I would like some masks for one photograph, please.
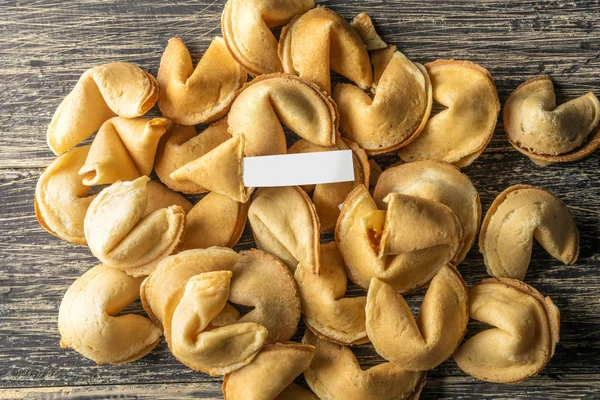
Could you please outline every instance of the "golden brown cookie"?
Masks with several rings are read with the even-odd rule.
[[[239,203],[215,192],[210,192],[197,203],[186,214],[185,235],[177,250],[201,249],[214,246],[225,247],[233,247],[239,240],[243,232],[247,218],[249,203]]]
[[[42,173],[36,185],[34,204],[36,217],[41,226],[50,233],[62,239],[78,244],[86,244],[83,222],[86,212],[94,196],[87,196],[90,188],[82,183],[82,177],[77,173],[84,164],[91,146],[82,146],[71,150],[56,158]]]
[[[334,242],[321,245],[320,266],[320,271],[316,274],[311,266],[299,263],[295,273],[295,277],[298,287],[302,303],[302,312],[306,324],[315,334],[327,340],[346,345],[360,344],[368,341],[365,325],[365,308],[366,296],[346,298],[347,277],[343,259]]]
[[[314,85],[296,76],[283,74],[273,74],[261,76],[245,84],[239,92],[232,105],[227,118],[229,126],[229,133],[234,136],[244,135],[246,139],[244,154],[250,156],[285,154],[287,146],[282,124],[301,137],[316,145],[325,146],[331,146],[335,144],[338,138],[338,117],[335,104],[331,98],[325,95]]]
[[[363,370],[350,349],[319,338],[313,334],[310,330],[306,330],[303,343],[315,346],[315,355],[310,367],[303,373],[308,384],[316,395],[321,399],[334,400],[338,399],[351,400],[414,400],[418,398],[425,383],[426,372],[416,372],[404,370],[390,362],[386,362]]]
[[[82,177],[83,184],[90,186],[108,184],[121,180],[132,180],[143,175],[149,175],[152,171],[159,141],[166,132],[170,122],[164,118],[139,118],[131,119],[116,117],[108,120],[101,126],[93,141],[84,165],[80,168],[79,173]]]
[[[491,382],[506,383],[520,382],[540,372],[552,357],[559,338],[560,324],[560,312],[549,297],[544,298],[538,291],[521,281],[505,278],[484,279],[469,289],[470,318],[494,327],[476,334],[464,343],[454,355],[454,360],[463,371],[475,378]]]
[[[498,277],[506,277],[523,280],[525,276],[530,262],[534,237],[550,255],[566,264],[575,264],[579,251],[579,233],[572,214],[565,203],[548,191],[529,185],[516,185],[508,188],[494,200],[484,219],[479,237],[479,248],[484,257],[484,262],[490,275]]]
[[[158,149],[156,153],[154,169],[160,180],[170,188],[180,192],[197,194],[206,192],[206,189],[190,181],[176,181],[170,178],[170,174],[184,165],[203,156],[231,137],[227,132],[227,120],[224,118],[210,125],[201,133],[197,135],[195,127],[173,124],[159,143]]]
[[[412,141],[421,133],[428,119],[432,106],[432,89],[427,70],[422,65],[412,62],[401,53],[396,51],[385,65],[372,97],[361,89],[351,84],[341,83],[337,84],[333,93],[333,97],[338,106],[340,117],[340,130],[345,137],[355,142],[370,155],[378,154],[392,151],[404,146]]]
[[[225,5],[221,20],[221,30],[228,48],[235,59],[253,76],[278,72],[284,72],[277,54],[278,41],[270,29],[285,24],[297,15],[303,14],[314,6],[314,2],[310,0],[229,0]]]
[[[291,187],[270,187],[260,188],[256,193],[249,208],[248,217],[257,247],[280,258],[293,273],[299,262],[312,267],[314,272],[318,272],[320,264],[320,247],[319,220],[314,206],[307,194],[299,187],[293,186]]]
[[[170,39],[162,57],[157,77],[160,92],[158,100],[158,104],[162,114],[177,123],[184,125],[194,125],[214,121],[224,116],[227,112],[236,92],[246,80],[247,76],[245,71],[236,61],[229,52],[223,38],[216,36],[195,68],[187,48],[181,39],[177,38]]]
[[[280,37],[278,53],[285,72],[298,76],[317,85],[324,92],[331,95],[330,69],[356,83],[363,90],[369,89],[373,83],[373,74],[367,50],[360,36],[347,21],[330,9],[319,6],[292,20],[283,30]]]
[[[139,291],[143,278],[134,278],[121,271],[99,264],[86,272],[73,283],[66,292],[59,309],[58,326],[61,337],[61,348],[71,348],[99,364],[120,364],[134,361],[148,354],[159,342],[161,334],[160,329],[147,318],[139,315],[131,314],[117,315],[139,297]]]
[[[335,238],[348,270],[350,279],[360,287],[367,289],[373,276],[392,286],[397,292],[404,293],[416,290],[431,280],[440,268],[456,256],[462,247],[463,231],[460,221],[454,212],[448,207],[435,201],[391,192],[384,200],[387,204],[387,211],[379,210],[367,189],[361,185],[351,192],[344,203],[335,231]]]
[[[112,62],[91,68],[84,72],[73,89],[63,100],[55,112],[47,130],[47,141],[50,148],[55,154],[59,155],[70,149],[90,136],[108,119],[117,115],[127,118],[135,118],[143,115],[154,106],[158,97],[158,86],[154,77],[133,64],[121,62]]]
[[[222,388],[224,400],[277,400],[281,394],[286,395],[285,390],[292,385],[296,387],[289,389],[295,391],[301,390],[301,394],[295,394],[294,399],[317,399],[314,395],[305,389],[293,384],[293,380],[310,366],[315,350],[314,346],[289,342],[283,343],[267,344],[249,365],[224,376]]]
[[[114,268],[120,269],[133,276],[148,275],[160,260],[172,253],[179,243],[183,235],[185,223],[185,211],[180,205],[173,205],[155,210],[146,215],[149,204],[148,177],[143,176],[131,182],[118,182],[100,192],[90,204],[84,220],[84,229],[86,241],[92,253],[105,264]]]
[[[600,129],[597,129],[600,121],[600,102],[594,93],[590,92],[578,98],[557,106],[553,83],[548,76],[538,76],[523,83],[510,95],[505,104],[503,114],[504,128],[512,145],[520,152],[526,155],[535,163],[541,165],[546,165],[556,162],[564,162],[577,160],[591,154],[600,144]]]
[[[163,326],[165,337],[175,357],[190,368],[214,375],[225,375],[247,364],[258,354],[264,343],[288,340],[296,331],[300,315],[300,302],[294,280],[287,268],[276,258],[256,249],[238,254],[227,248],[212,247],[204,250],[188,250],[163,260],[142,286],[142,303],[149,315]],[[240,318],[238,314],[227,302],[253,307],[251,311]]]
[[[469,178],[453,165],[442,162],[429,160],[423,160],[409,163],[387,168],[381,175],[373,193],[373,197],[378,207],[385,210],[386,205],[383,199],[392,192],[420,197],[436,201],[449,207],[460,219],[464,233],[464,239],[462,248],[458,254],[451,260],[454,265],[459,265],[473,245],[481,222],[482,211],[479,195]]]
[[[447,108],[429,119],[424,129],[416,140],[401,149],[398,154],[401,159],[408,162],[424,159],[434,159],[452,163],[461,168],[471,164],[485,149],[493,135],[500,107],[497,91],[492,77],[486,69],[470,61],[446,60],[436,60],[425,65],[429,74],[433,90],[433,99]]]
[[[466,332],[469,319],[468,308],[467,287],[459,272],[449,263],[439,270],[429,285],[416,321],[405,299],[390,286],[374,277],[369,287],[366,306],[366,327],[368,336],[377,352],[384,358],[401,368],[413,371],[426,371],[434,368],[450,357],[459,346]]]

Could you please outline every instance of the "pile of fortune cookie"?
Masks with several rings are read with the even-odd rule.
[[[440,59],[421,66],[381,39],[367,14],[361,13],[350,23],[333,11],[313,4],[313,0],[228,0],[221,16],[222,37],[215,37],[195,68],[184,41],[171,38],[164,50],[156,78],[131,63],[113,62],[87,69],[56,110],[47,131],[47,143],[57,157],[41,174],[35,191],[35,213],[42,228],[65,241],[87,246],[99,262],[68,287],[58,313],[61,344],[100,364],[130,363],[153,351],[163,335],[175,359],[197,372],[223,377],[222,393],[227,400],[317,399],[358,400],[417,399],[425,383],[427,372],[451,357],[462,371],[480,380],[502,383],[520,382],[539,373],[553,356],[559,337],[559,311],[551,300],[523,281],[531,259],[533,238],[553,257],[568,265],[577,261],[580,237],[571,212],[561,200],[542,188],[526,185],[510,186],[496,198],[483,219],[479,193],[461,169],[475,161],[491,140],[501,106],[491,73],[474,62]],[[511,144],[538,165],[573,161],[591,154],[600,144],[600,103],[592,92],[557,106],[552,81],[545,75],[524,82],[508,97],[503,110],[504,128]],[[351,149],[355,181],[303,186],[248,188],[243,183],[243,157]],[[490,277],[468,288],[459,267],[477,238]],[[364,370],[350,347],[370,342],[384,362]],[[231,249],[239,239],[248,219],[257,249],[238,252]],[[370,156],[395,152],[401,161],[383,171]],[[403,297],[426,287],[416,319]],[[121,312],[139,297],[147,316]],[[488,326],[464,341],[470,319]],[[307,328],[301,343],[290,342],[302,317]],[[348,279],[365,292],[361,297],[345,297]],[[289,149],[283,127],[300,137]],[[157,103],[163,118],[143,117]],[[331,88],[331,70],[346,79]],[[320,234],[334,232],[334,242],[321,243]],[[183,195],[207,194],[193,205]],[[310,390],[292,382],[302,373]],[[433,116],[434,100],[445,108]],[[270,29],[283,27],[278,39]],[[90,145],[79,144],[95,133]],[[208,124],[198,135],[196,124]]]

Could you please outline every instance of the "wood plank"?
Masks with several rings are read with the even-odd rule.
[[[41,398],[55,398],[84,400],[101,399],[114,396],[120,399],[142,399],[165,400],[191,398],[200,398],[210,400],[222,399],[220,383],[175,383],[171,384],[153,383],[142,385],[106,385],[51,387],[40,387],[5,389],[0,389],[0,398],[24,399]],[[485,388],[483,392],[477,391],[477,398],[481,399],[488,398],[523,398],[544,400],[593,399],[597,393],[597,383],[600,379],[600,375],[572,375],[563,380],[547,379],[532,381],[509,385],[487,384],[480,384]],[[473,383],[469,380],[450,377],[431,378],[429,377],[421,398],[449,399],[460,400],[472,398]],[[489,396],[485,393],[494,393]]]

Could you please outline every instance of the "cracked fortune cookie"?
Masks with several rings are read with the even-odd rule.
[[[423,286],[433,278],[440,268],[456,256],[462,247],[463,231],[460,221],[455,213],[448,207],[435,201],[413,196],[391,193],[383,200],[387,203],[387,210],[380,210],[366,188],[361,185],[352,191],[345,200],[335,231],[335,240],[347,266],[350,279],[359,286],[366,289],[374,276],[392,286],[394,290],[403,293],[411,292]]]
[[[351,149],[353,157],[354,177],[354,181],[301,186],[311,195],[311,196],[320,221],[320,229],[322,233],[328,232],[334,229],[340,211],[339,206],[344,200],[349,192],[359,184],[363,184],[368,185],[370,177],[370,167],[367,156],[364,151],[356,144],[346,139],[342,139],[335,145],[326,147],[315,145],[301,138],[288,149],[289,154],[345,150]]]

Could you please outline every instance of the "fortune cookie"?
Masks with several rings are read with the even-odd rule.
[[[144,176],[130,182],[118,182],[103,190],[91,202],[84,220],[84,229],[86,241],[92,253],[104,264],[124,271],[133,276],[148,275],[152,270],[158,261],[172,253],[179,243],[183,235],[185,223],[185,210],[178,204],[154,210],[146,216],[146,211],[149,205],[148,177]]]
[[[294,19],[284,27],[281,33],[278,52],[285,72],[296,75],[315,84],[324,92],[331,94],[330,69],[356,83],[363,90],[370,89],[373,83],[373,74],[371,64],[367,50],[361,38],[348,22],[332,10],[319,6]]]
[[[268,329],[267,343],[284,342],[288,340],[296,333],[301,314],[301,303],[296,283],[293,276],[286,266],[275,256],[256,249],[240,252],[240,258],[233,270],[233,275],[229,300],[233,303],[254,308],[242,317],[238,322],[257,322]]]
[[[354,30],[358,33],[365,45],[365,46],[368,51],[375,50],[384,49],[388,47],[387,43],[384,41],[382,39],[377,33],[369,15],[363,12],[355,16],[355,17],[350,24]]]
[[[347,278],[343,260],[338,250],[335,241],[321,245],[320,266],[320,271],[316,274],[311,266],[300,263],[296,269],[295,276],[302,303],[302,312],[307,326],[320,337],[341,344],[350,345],[364,343],[368,341],[365,325],[365,312],[366,296],[346,298]]]
[[[421,159],[434,159],[452,163],[461,168],[470,164],[483,152],[493,135],[500,106],[497,91],[490,73],[484,68],[472,62],[452,60],[438,60],[426,64],[433,90],[433,99],[447,108],[431,117],[418,137],[408,145],[400,149],[398,155],[404,161],[409,162]]]
[[[41,226],[50,233],[62,239],[78,244],[85,244],[84,225],[84,218],[88,208],[95,196],[87,196],[90,187],[84,185],[78,171],[82,167],[89,152],[90,146],[82,146],[71,150],[56,158],[42,173],[36,186],[34,203],[36,217]]]
[[[199,188],[221,194],[237,202],[244,203],[248,201],[252,193],[253,189],[245,186],[243,178],[243,163],[245,143],[245,135],[238,135],[227,140],[196,160],[188,162],[170,174],[171,179],[181,183],[191,182]]]
[[[207,127],[202,133],[197,134],[194,126],[173,125],[162,139],[159,144],[155,159],[154,169],[160,180],[171,189],[185,193],[193,193],[197,194],[206,192],[206,189],[190,181],[178,181],[171,179],[170,174],[184,165],[201,157],[231,137],[227,132],[227,123],[226,119],[221,119]]]
[[[166,132],[170,122],[163,118],[156,118],[152,119],[142,118],[129,119],[120,117],[116,117],[108,120],[101,126],[93,141],[84,165],[79,170],[84,185],[90,186],[114,183],[119,180],[132,180],[143,175],[149,175],[152,171],[155,157],[159,141]]]
[[[142,286],[142,304],[151,317],[163,326],[165,337],[175,357],[190,368],[214,375],[224,375],[242,367],[250,362],[258,353],[264,343],[288,340],[296,331],[300,315],[300,302],[294,280],[287,268],[276,258],[257,250],[238,253],[226,248],[212,247],[204,250],[188,250],[163,260]],[[234,303],[254,308],[242,317],[228,304],[228,300]]]
[[[303,139],[295,143],[288,149],[288,153],[302,153],[345,150],[351,149],[353,153],[354,181],[312,185],[312,186],[303,187],[308,193],[312,193],[312,200],[314,204],[321,224],[320,228],[321,232],[328,232],[334,229],[340,211],[339,206],[344,200],[349,192],[359,184],[369,185],[370,167],[367,156],[364,151],[356,144],[347,140],[343,139],[333,146],[325,147],[313,144]]]
[[[314,144],[322,146],[332,146],[337,142],[338,134],[338,118],[335,104],[331,98],[325,95],[314,85],[293,75],[277,74],[259,76],[244,85],[233,102],[228,117],[229,133],[234,136],[243,134],[246,138],[244,154],[249,157],[262,155],[285,154],[287,149],[285,136],[282,124],[303,138]]]
[[[253,76],[283,71],[277,52],[278,42],[270,29],[288,23],[294,16],[302,14],[315,6],[313,0],[228,0],[224,7],[221,22],[221,28],[227,47],[235,59]]]
[[[66,292],[59,309],[58,326],[61,337],[61,348],[69,347],[99,364],[119,364],[134,361],[148,354],[159,342],[161,334],[160,329],[147,318],[139,315],[131,314],[117,315],[139,297],[142,278],[134,278],[121,271],[100,264],[90,269],[75,281]]]
[[[416,138],[423,129],[428,119],[432,106],[432,90],[427,71],[424,66],[412,62],[397,50],[386,63],[382,74],[378,81],[373,98],[356,86],[344,83],[337,84],[333,93],[333,97],[338,106],[340,117],[340,130],[345,137],[355,142],[370,155],[383,153],[395,150],[406,145]],[[375,65],[375,56],[373,60]]]
[[[158,181],[151,180],[147,182],[148,205],[142,217],[146,216],[157,210],[173,206],[179,206],[187,214],[193,207],[191,203],[184,197],[180,194],[171,190]]]
[[[415,320],[407,303],[392,287],[374,277],[369,287],[366,306],[366,327],[368,336],[377,352],[387,360],[392,362],[401,368],[413,371],[426,371],[434,368],[450,357],[458,347],[466,333],[469,317],[468,313],[467,288],[466,284],[454,266],[448,264],[440,269],[431,282],[422,303],[418,318]]]
[[[319,220],[314,206],[310,199],[304,191],[298,187],[267,187],[259,189],[256,193],[248,210],[248,217],[255,242],[258,248],[278,257],[285,263],[292,272],[296,270],[298,263],[302,263],[313,268],[313,272],[318,273],[320,265],[320,245]]]
[[[225,247],[232,247],[237,243],[243,232],[247,218],[249,203],[239,203],[215,192],[211,192],[201,199],[186,215],[185,235],[179,246],[179,250],[200,249],[214,246]]]
[[[322,400],[412,400],[417,399],[425,383],[426,372],[416,372],[404,370],[390,362],[386,362],[363,370],[349,348],[319,338],[307,329],[302,343],[313,345],[316,349],[314,357],[310,366],[304,373],[306,381],[315,394]]]
[[[271,400],[286,399],[285,390],[292,385],[295,387],[289,389],[295,393],[291,399],[304,400],[317,400],[316,396],[308,391],[292,383],[295,378],[310,366],[315,350],[314,346],[288,342],[290,343],[278,343],[265,345],[258,355],[253,359],[251,363],[225,376],[223,380],[222,391],[225,400]]]
[[[133,64],[121,62],[112,62],[91,68],[84,72],[73,89],[63,100],[54,114],[47,131],[47,141],[50,148],[56,155],[62,154],[87,138],[101,127],[103,123],[110,118],[118,115],[127,118],[134,118],[143,115],[156,103],[158,96],[158,87],[154,77]]]
[[[225,115],[236,92],[247,79],[246,73],[229,52],[224,40],[219,37],[215,37],[194,70],[189,52],[182,40],[178,38],[170,39],[161,60],[157,78],[160,91],[158,104],[162,114],[177,123],[184,125],[194,125],[214,121]]]
[[[557,106],[553,83],[548,76],[540,76],[522,83],[510,96],[505,103],[503,115],[504,127],[511,143],[518,151],[527,156],[535,163],[543,166],[556,162],[565,162],[577,160],[587,156],[600,146],[600,129],[596,129],[600,120],[600,102],[594,93],[590,92],[578,98]]]
[[[516,383],[535,375],[543,369],[552,357],[559,339],[560,323],[560,312],[549,297],[544,298],[538,291],[521,281],[505,278],[495,278],[484,280],[469,289],[470,318],[495,327],[478,333],[465,342],[453,355],[458,367],[475,378],[491,382],[506,383]]]
[[[362,288],[368,288],[371,278],[375,277],[391,286],[401,294],[416,290],[431,280],[441,267],[457,256],[462,247],[463,231],[460,221],[455,213],[447,206],[432,200],[391,192],[384,200],[387,204],[387,211],[379,210],[365,186],[361,185],[352,191],[345,200],[335,230],[335,240],[347,266],[350,279]]]
[[[505,277],[523,280],[529,267],[534,237],[550,255],[566,264],[574,264],[578,258],[579,248],[579,234],[572,214],[566,205],[558,198],[548,191],[530,185],[516,185],[508,188],[494,200],[484,219],[479,237],[479,248],[484,257],[484,261],[489,274],[496,277]]]
[[[454,265],[459,265],[464,259],[474,242],[480,225],[482,212],[479,195],[469,178],[453,165],[442,162],[427,160],[423,160],[412,163],[408,163],[389,168],[383,172],[378,180],[373,193],[373,197],[378,207],[385,210],[386,204],[383,200],[391,192],[420,197],[436,201],[449,207],[458,217],[462,224],[464,235],[463,245],[459,253],[451,260]]]

